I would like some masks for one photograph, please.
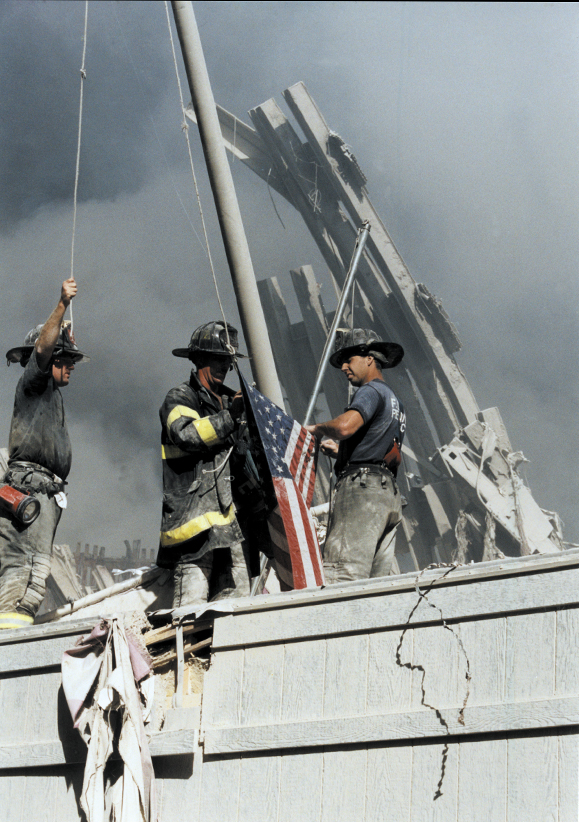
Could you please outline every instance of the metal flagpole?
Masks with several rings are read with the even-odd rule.
[[[354,253],[346,279],[329,333],[327,337],[319,367],[312,395],[306,413],[304,425],[309,424],[312,416],[317,398],[319,394],[336,335],[337,328],[341,320],[358,265],[370,231],[370,223],[366,220],[359,231]]]
[[[252,371],[259,391],[283,409],[284,404],[249,250],[219,123],[200,38],[191,2],[183,0],[173,0],[172,6],[206,162],[224,244],[232,278]]]

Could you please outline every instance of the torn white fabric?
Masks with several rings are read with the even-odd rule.
[[[117,617],[99,623],[88,638],[83,637],[75,647],[64,654],[62,668],[64,690],[75,724],[88,747],[87,758],[80,803],[88,822],[157,822],[154,772],[145,731],[143,714],[149,715],[152,698],[151,666],[134,643],[128,638]],[[122,761],[122,772],[115,781],[106,763],[114,756]]]

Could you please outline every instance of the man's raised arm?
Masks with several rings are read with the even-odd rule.
[[[35,346],[38,365],[42,371],[46,371],[48,367],[61,330],[63,318],[67,308],[77,292],[77,285],[74,278],[68,278],[62,284],[60,299],[57,305],[45,323],[41,331]]]

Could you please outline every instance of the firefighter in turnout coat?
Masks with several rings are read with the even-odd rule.
[[[242,423],[243,403],[242,396],[223,384],[235,358],[244,356],[237,351],[237,330],[218,321],[205,324],[194,331],[188,348],[173,349],[173,355],[190,359],[196,366],[187,381],[169,391],[160,410],[162,429],[163,503],[160,545],[157,564],[174,569],[175,589],[173,604],[175,608],[210,599],[247,595],[250,590],[250,567],[248,549],[239,519],[239,499],[236,506],[236,484],[231,459]]]

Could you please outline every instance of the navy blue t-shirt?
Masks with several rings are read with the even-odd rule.
[[[34,350],[17,385],[9,441],[9,464],[18,461],[27,461],[37,463],[51,471],[62,479],[66,479],[71,467],[71,446],[66,424],[62,396],[52,376],[51,365],[45,372],[39,368]]]
[[[406,425],[406,419],[402,405],[392,390],[381,379],[375,379],[358,389],[352,401],[346,410],[357,410],[361,415],[365,423],[353,436],[340,442],[338,457],[336,463],[337,474],[349,463],[380,463],[391,448],[396,437],[401,447]]]

